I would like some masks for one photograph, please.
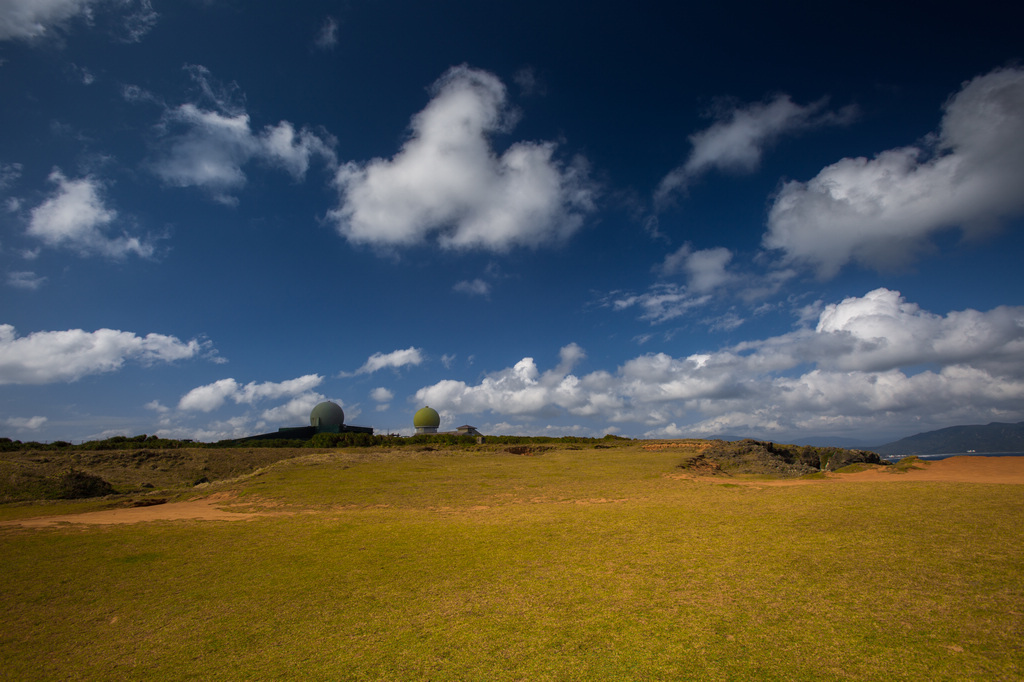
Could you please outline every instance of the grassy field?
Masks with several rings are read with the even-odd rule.
[[[601,448],[545,449],[523,456],[493,449],[328,452],[282,461],[243,479],[201,487],[203,492],[234,490],[239,509],[274,513],[244,522],[156,522],[126,526],[0,529],[0,677],[7,679],[609,680],[1019,680],[1024,678],[1024,500],[1020,486],[940,483],[823,483],[778,487],[678,479],[679,449],[647,450],[634,441]],[[0,519],[26,516],[26,506],[0,505]],[[53,504],[32,508],[38,514],[67,508]]]

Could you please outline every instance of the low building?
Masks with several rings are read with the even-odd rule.
[[[343,410],[338,404],[331,401],[324,401],[314,407],[310,414],[310,426],[298,427],[284,427],[275,432],[260,434],[241,439],[242,441],[279,439],[300,440],[309,440],[318,433],[364,433],[373,435],[373,427],[350,426],[344,423],[345,416]]]

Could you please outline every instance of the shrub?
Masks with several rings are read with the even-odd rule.
[[[57,483],[57,491],[58,499],[73,499],[105,496],[115,492],[112,486],[105,480],[97,476],[73,469],[68,469],[61,474]]]
[[[853,464],[879,464],[883,462],[877,453],[859,450],[849,450],[841,448],[787,445],[747,439],[733,442],[715,440],[703,453],[704,457],[715,461],[723,471],[738,473],[796,476],[822,471],[832,471]],[[693,462],[685,462],[679,466],[686,468],[694,466]]]
[[[73,469],[68,469],[56,476],[46,476],[30,471],[14,471],[0,481],[0,501],[74,499],[105,496],[116,492],[108,482],[97,476]]]

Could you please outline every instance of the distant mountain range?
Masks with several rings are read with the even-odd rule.
[[[994,422],[986,425],[971,425],[955,426],[917,434],[880,446],[864,448],[885,455],[920,455],[966,453],[989,453],[1024,452],[1024,421],[1015,424]]]

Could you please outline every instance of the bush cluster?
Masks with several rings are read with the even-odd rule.
[[[418,434],[408,437],[349,432],[351,433],[318,433],[310,440],[302,440],[282,438],[272,439],[261,439],[257,442],[246,439],[231,439],[208,443],[195,442],[189,439],[167,439],[144,434],[131,437],[117,436],[101,440],[89,441],[76,445],[66,441],[43,443],[34,441],[24,442],[0,437],[0,452],[23,451],[87,451],[134,450],[142,447],[158,449],[248,447],[271,448],[299,448],[304,447],[323,448],[422,445],[469,446],[477,444],[477,436],[446,434]],[[548,444],[600,446],[611,441],[629,441],[630,439],[612,434],[608,434],[601,438],[591,438],[572,436],[561,437],[500,435],[486,437],[486,443],[501,445],[527,445]]]
[[[144,434],[131,437],[119,436],[93,441],[89,441],[76,445],[69,442],[60,440],[47,443],[32,441],[24,442],[7,438],[0,438],[0,451],[6,452],[15,451],[56,451],[72,449],[79,451],[110,450],[123,450],[136,449],[143,445],[147,447],[158,449],[175,449],[187,447],[203,446],[190,440],[166,439],[149,435]]]
[[[98,476],[70,468],[55,476],[46,476],[30,471],[13,472],[0,480],[0,502],[43,499],[52,500],[100,497],[116,493],[110,483]]]
[[[363,433],[347,432],[349,433],[317,433],[308,443],[308,447],[323,448],[387,446],[401,444],[402,439],[394,436],[386,435],[374,435]]]
[[[725,472],[794,476],[823,471],[833,471],[853,463],[879,464],[883,462],[877,453],[832,447],[785,445],[749,439],[731,442],[716,440],[699,457],[679,465],[685,468],[697,466],[702,462],[712,463]]]

